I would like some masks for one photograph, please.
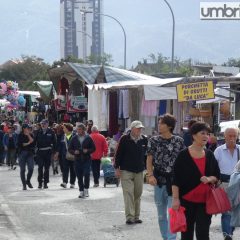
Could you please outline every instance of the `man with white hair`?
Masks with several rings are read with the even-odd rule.
[[[143,173],[144,169],[147,146],[147,138],[142,134],[142,130],[144,127],[140,121],[133,121],[130,126],[131,130],[130,132],[120,138],[119,144],[118,144],[115,156],[115,163],[114,165],[116,173],[116,176],[121,178],[121,181],[123,193],[125,208],[126,224],[130,225],[135,223],[137,224],[143,221],[139,218],[140,214],[140,206],[141,198],[143,187]]]
[[[239,160],[240,145],[236,144],[238,138],[239,132],[239,130],[235,128],[227,128],[224,133],[225,140],[225,144],[218,147],[214,152],[215,157],[218,162],[221,174],[220,179],[221,180],[223,184],[229,182],[230,176],[233,172],[236,165]],[[227,212],[222,214],[221,220],[222,230],[224,238],[224,240],[231,240],[232,238],[233,233],[234,229],[230,224],[231,218],[231,212]]]
[[[98,128],[95,124],[93,127],[92,125],[91,132],[90,137],[91,137],[95,145],[96,149],[91,155],[92,163],[91,163],[94,181],[94,183],[93,187],[97,187],[99,186],[100,168],[101,159],[103,156],[107,156],[108,152],[108,146],[107,142],[105,138],[102,134],[99,133]]]

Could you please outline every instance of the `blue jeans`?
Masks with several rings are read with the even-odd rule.
[[[172,234],[170,231],[169,224],[168,218],[169,220],[168,208],[170,208],[172,204],[172,197],[168,195],[165,184],[164,186],[161,187],[157,186],[154,187],[154,198],[158,213],[158,221],[160,229],[160,232],[164,240],[176,240],[176,234]]]
[[[222,232],[224,236],[227,235],[233,235],[234,227],[230,226],[231,218],[231,212],[226,212],[222,214],[221,218],[221,222]]]
[[[34,165],[33,153],[31,153],[27,151],[22,151],[19,156],[19,160],[20,172],[21,180],[23,185],[26,185],[26,178],[25,176],[26,164],[28,169],[27,178],[27,182],[30,182],[31,178],[33,173]]]
[[[81,159],[77,159],[74,161],[75,165],[75,171],[78,181],[79,191],[84,191],[84,189],[89,189],[90,181],[90,177],[91,163],[91,159],[85,161],[81,161]]]

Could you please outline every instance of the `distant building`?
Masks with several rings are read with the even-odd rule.
[[[61,58],[65,58],[69,56],[73,56],[84,60],[91,55],[97,56],[102,56],[103,52],[103,24],[102,20],[103,16],[101,15],[103,6],[102,7],[103,0],[60,0],[60,20],[61,24],[60,29],[61,34],[60,38]],[[89,11],[99,13],[99,14],[88,13],[84,14],[80,11]]]

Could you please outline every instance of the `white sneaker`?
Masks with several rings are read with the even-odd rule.
[[[88,189],[84,189],[84,195],[85,197],[89,197],[89,194]]]
[[[75,188],[75,184],[71,184],[70,187],[71,188]]]
[[[84,198],[84,191],[80,191],[79,199],[80,198]]]

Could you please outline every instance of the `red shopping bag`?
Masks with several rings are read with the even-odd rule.
[[[212,186],[209,191],[207,196],[206,205],[206,212],[209,214],[217,214],[226,212],[231,210],[231,205],[227,195],[224,189],[220,187],[215,188],[217,187]]]
[[[180,206],[178,210],[175,210],[171,208],[168,209],[170,218],[170,229],[171,233],[184,232],[187,230],[186,218],[185,215],[185,208],[181,206]]]

